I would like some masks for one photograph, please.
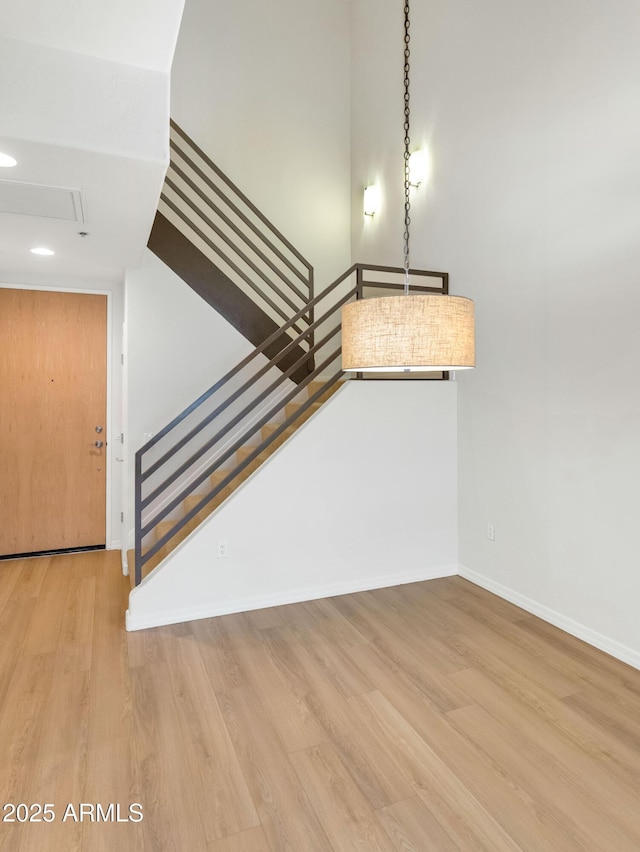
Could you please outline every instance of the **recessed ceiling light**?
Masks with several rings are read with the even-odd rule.
[[[36,247],[29,250],[34,254],[44,256],[51,256],[55,254],[54,250],[44,247]]]
[[[13,167],[17,165],[17,160],[11,156],[7,154],[0,152],[0,167]]]

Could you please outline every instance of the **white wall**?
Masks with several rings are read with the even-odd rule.
[[[54,5],[47,0],[21,0],[21,2],[3,4],[2,34],[4,38],[36,44],[67,52],[105,59],[115,62],[166,72],[170,66],[184,0],[112,0],[108,4],[99,0],[83,0],[81,8],[72,0],[58,0]]]
[[[215,512],[212,516],[130,595],[127,628],[133,629],[443,576],[457,572],[456,385],[430,382],[350,382],[342,389]],[[230,558],[217,559],[217,541],[228,541]]]
[[[640,475],[640,388],[633,369],[640,363],[640,322],[638,214],[640,123],[640,54],[637,49],[640,7],[631,0],[585,3],[580,0],[548,0],[524,5],[502,0],[481,3],[415,0],[412,4],[413,139],[431,143],[434,176],[428,189],[415,191],[412,221],[413,263],[450,270],[453,291],[476,299],[478,370],[459,377],[460,560],[468,576],[636,665],[640,664],[638,490]],[[399,254],[401,186],[396,164],[401,155],[401,10],[381,0],[354,0],[354,89],[353,93],[354,211],[361,202],[360,188],[375,172],[384,177],[386,209],[365,229],[360,216],[354,215],[354,255],[390,263]],[[487,523],[496,525],[496,542],[486,540]]]
[[[349,4],[343,0],[272,0],[268,3],[245,0],[224,1],[187,0],[172,69],[172,117],[186,130],[224,172],[245,193],[315,268],[317,292],[332,281],[350,265],[349,226],[349,197],[350,169]]]
[[[0,95],[8,117],[7,125],[2,132],[8,136],[50,144],[165,163],[166,154],[167,73],[88,56],[42,45],[3,39],[0,57]],[[47,80],[48,86],[40,85],[43,79]]]

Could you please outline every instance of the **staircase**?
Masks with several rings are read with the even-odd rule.
[[[135,562],[135,586],[237,489],[339,389],[345,376],[341,369],[340,312],[343,305],[371,289],[382,295],[403,289],[403,268],[355,264],[319,294],[313,294],[313,269],[178,127],[172,123],[172,170],[179,172],[187,187],[179,187],[170,170],[157,221],[159,230],[151,240],[161,258],[167,243],[157,235],[177,231],[183,254],[171,247],[169,264],[234,325],[234,310],[225,314],[227,302],[254,305],[246,312],[263,327],[255,349],[136,453],[135,478],[135,550],[128,563]],[[411,285],[418,292],[447,293],[448,274],[411,269],[412,277],[435,279],[435,283]],[[275,281],[253,301],[256,279]],[[196,176],[190,178],[185,171],[185,158]],[[447,378],[446,374],[429,374],[426,378]],[[204,187],[217,198],[209,202]],[[180,204],[169,194],[177,191]],[[174,151],[181,164],[173,165]]]
[[[202,493],[193,493],[185,497],[180,505],[174,512],[171,520],[162,520],[157,524],[148,544],[154,543],[168,535],[172,537],[150,558],[143,563],[142,579],[149,573],[183,541],[238,488],[283,444],[296,432],[298,428],[322,406],[341,386],[341,381],[326,390],[324,381],[312,381],[294,401],[285,404],[281,417],[262,426],[254,443],[248,443],[239,447],[224,470],[218,470],[211,474],[203,492],[216,489],[218,494],[202,508],[198,508],[202,498]],[[171,535],[173,528],[186,517],[190,516],[178,532]],[[134,564],[135,550],[128,553],[129,564]],[[237,471],[231,480],[225,484],[231,471]],[[283,426],[283,420],[291,420],[293,425]],[[134,574],[130,579],[134,586]]]

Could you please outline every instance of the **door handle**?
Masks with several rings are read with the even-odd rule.
[[[104,446],[104,442],[100,440],[96,440],[98,441],[95,441],[94,446],[97,448],[101,448]]]

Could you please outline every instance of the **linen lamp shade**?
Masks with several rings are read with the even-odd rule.
[[[369,372],[445,371],[474,368],[475,363],[474,305],[472,300],[464,297],[434,294],[416,294],[362,299],[346,304],[342,309],[342,369],[346,371]]]

